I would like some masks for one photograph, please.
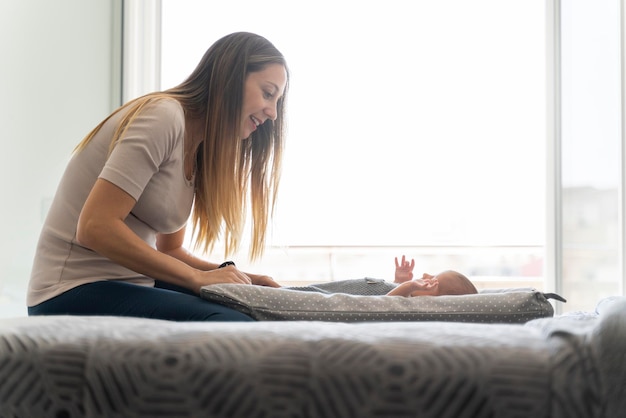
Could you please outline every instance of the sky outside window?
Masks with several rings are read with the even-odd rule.
[[[259,33],[272,41],[286,55],[292,75],[289,100],[289,134],[277,212],[269,244],[273,245],[543,245],[545,206],[545,12],[543,2],[488,0],[449,0],[406,2],[317,1],[304,8],[299,2],[267,1],[259,8],[257,2],[243,1],[213,2],[185,0],[163,0],[162,88],[175,86],[189,74],[209,45],[227,33],[241,30]]]

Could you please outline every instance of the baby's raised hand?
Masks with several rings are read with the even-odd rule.
[[[414,259],[411,259],[411,262],[407,261],[404,255],[403,255],[399,263],[398,257],[395,257],[395,274],[394,283],[401,283],[409,281],[413,279],[413,271],[415,264]]]

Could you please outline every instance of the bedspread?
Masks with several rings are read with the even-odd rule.
[[[571,418],[620,417],[626,406],[626,298],[614,298],[595,312],[538,319],[525,324],[482,324],[435,322],[350,323],[299,321],[241,323],[184,323],[132,318],[58,316],[0,319],[0,417],[309,417],[313,418],[368,417],[528,417]]]

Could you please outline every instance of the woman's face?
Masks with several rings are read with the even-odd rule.
[[[280,64],[270,64],[261,71],[249,73],[245,81],[242,114],[242,120],[240,130],[242,139],[248,138],[256,129],[268,119],[275,120],[277,116],[277,103],[284,93],[287,81],[287,75],[285,67]]]

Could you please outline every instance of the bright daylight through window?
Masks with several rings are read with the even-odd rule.
[[[456,269],[469,275],[482,287],[525,285],[543,287],[542,270],[545,240],[545,153],[546,39],[544,3],[494,0],[450,0],[407,2],[318,1],[306,8],[297,2],[267,1],[261,9],[249,1],[219,2],[164,0],[162,11],[162,88],[173,87],[185,78],[210,44],[227,33],[243,30],[259,33],[272,41],[286,55],[292,76],[288,106],[289,132],[279,199],[266,256],[251,268],[271,275],[280,282],[334,280],[369,276],[389,279],[393,273],[393,256],[405,254],[416,259],[417,273]],[[246,264],[247,252],[245,245],[237,258],[240,265]],[[240,13],[254,6],[255,13]]]

